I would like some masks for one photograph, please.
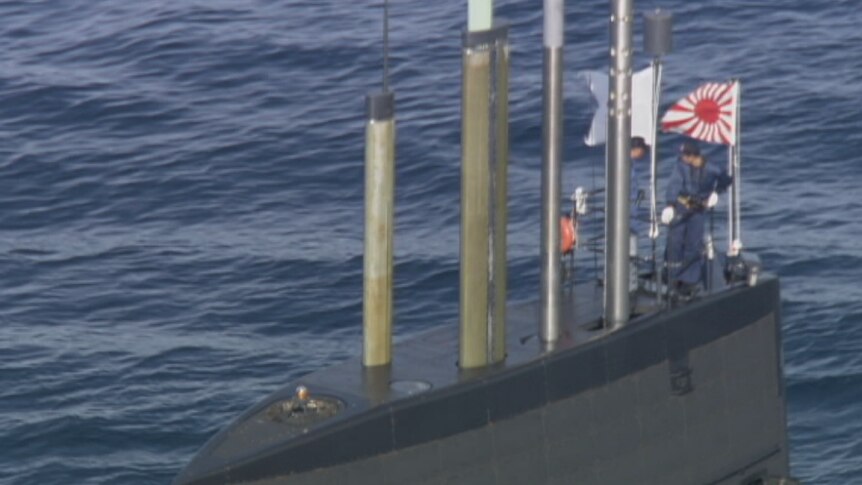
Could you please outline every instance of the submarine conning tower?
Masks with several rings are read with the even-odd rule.
[[[388,1],[384,2],[384,89],[367,97],[365,169],[365,240],[362,355],[288,382],[210,439],[174,481],[176,485],[253,484],[257,485],[388,484],[673,484],[790,485],[785,395],[781,346],[780,293],[778,278],[760,271],[758,259],[735,244],[726,261],[709,257],[705,291],[687,299],[675,294],[655,266],[650,274],[631,273],[632,248],[629,226],[633,0],[610,1],[610,25],[605,261],[602,279],[564,286],[565,270],[561,255],[562,212],[564,0],[544,0],[543,149],[542,155],[541,294],[535,303],[507,305],[508,270],[506,260],[509,58],[508,25],[494,19],[492,0],[468,0],[468,27],[463,36],[460,292],[458,325],[438,325],[393,347],[393,211],[395,183],[395,95],[388,82]],[[659,10],[645,15],[645,44],[655,66],[671,49],[671,15]],[[653,209],[651,237],[657,222]]]

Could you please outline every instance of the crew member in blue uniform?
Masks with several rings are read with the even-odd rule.
[[[647,210],[648,205],[646,201],[644,187],[648,186],[648,181],[644,179],[649,173],[648,156],[649,148],[643,137],[632,137],[631,142],[630,217],[630,262],[629,266],[630,292],[638,290],[639,276],[639,266],[638,256],[639,236],[647,233],[649,214]]]
[[[662,213],[662,222],[670,225],[667,247],[667,254],[669,282],[676,285],[681,294],[690,295],[697,291],[699,283],[703,280],[704,246],[704,229],[706,218],[706,211],[717,205],[719,193],[723,193],[730,185],[732,180],[725,170],[707,162],[695,141],[686,140],[680,148],[680,160],[675,167],[666,192],[667,206]]]
[[[649,153],[649,146],[642,137],[633,137],[631,140],[631,171],[630,194],[631,205],[630,210],[630,231],[636,235],[647,233],[649,216],[644,187],[648,186],[648,181],[649,167],[647,154]]]

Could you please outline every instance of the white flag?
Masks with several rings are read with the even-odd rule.
[[[656,132],[652,110],[654,92],[653,71],[651,66],[632,75],[632,137],[638,136],[643,137],[648,144],[653,145]],[[594,116],[589,133],[584,139],[587,146],[596,146],[606,143],[607,137],[609,77],[606,71],[586,71],[584,75],[591,91],[598,103],[598,108]]]

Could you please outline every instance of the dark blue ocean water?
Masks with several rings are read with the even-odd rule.
[[[364,94],[380,84],[380,9],[370,2],[275,0],[11,0],[0,3],[0,455],[0,482],[7,484],[166,484],[213,433],[249,406],[290,379],[360,352]],[[661,6],[677,13],[676,52],[666,60],[666,103],[706,80],[743,79],[744,240],[782,280],[793,473],[813,484],[862,484],[862,246],[860,242],[862,154],[862,6],[858,0],[809,1],[636,1],[639,11]],[[393,81],[398,93],[397,330],[400,339],[433,325],[454,324],[457,311],[460,121],[460,30],[465,24],[465,1],[392,0]],[[512,21],[511,299],[533,299],[538,289],[538,219],[540,199],[541,10],[534,0],[497,1],[498,14]],[[593,104],[575,73],[606,64],[606,1],[568,1],[566,191],[589,184],[604,151],[582,146]],[[580,266],[586,275],[593,259],[585,254]]]

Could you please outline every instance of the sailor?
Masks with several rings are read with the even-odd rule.
[[[647,152],[649,152],[649,147],[643,138],[638,136],[631,139],[630,216],[630,258],[629,271],[630,291],[635,292],[638,287],[639,270],[638,263],[638,236],[647,233],[648,226],[647,222],[649,218],[644,188],[647,184],[644,178],[649,172]]]
[[[664,224],[670,225],[667,246],[668,274],[670,283],[684,296],[690,296],[698,290],[698,285],[703,279],[704,228],[707,210],[712,208],[718,203],[718,194],[724,192],[733,181],[724,169],[708,163],[696,142],[687,139],[680,148],[680,160],[675,167],[666,191],[667,207],[662,211],[661,219]]]
[[[633,137],[631,140],[631,172],[630,195],[631,204],[630,215],[630,228],[631,232],[637,235],[646,233],[648,228],[648,205],[646,201],[644,186],[646,185],[645,177],[649,172],[648,160],[649,146],[642,137]]]

